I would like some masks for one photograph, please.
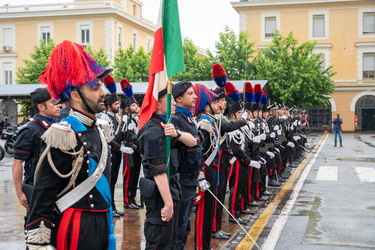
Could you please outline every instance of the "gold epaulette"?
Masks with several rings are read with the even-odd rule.
[[[61,150],[68,151],[74,149],[77,145],[77,141],[75,133],[71,126],[68,122],[62,121],[64,122],[55,123],[51,125],[41,137],[45,142],[48,146],[60,149]]]
[[[208,131],[210,133],[214,132],[213,131],[213,127],[210,121],[206,119],[202,119],[198,122],[197,126],[200,130],[201,129]]]
[[[108,143],[114,138],[111,134],[110,131],[110,127],[108,121],[99,118],[98,120],[97,118],[97,123],[100,127],[101,128]]]

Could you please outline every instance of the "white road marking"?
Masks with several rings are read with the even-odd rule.
[[[375,182],[375,169],[371,167],[355,167],[355,170],[361,182]]]
[[[289,215],[300,192],[309,172],[311,168],[315,162],[320,152],[327,140],[329,136],[328,135],[315,153],[310,162],[305,168],[302,173],[288,201],[281,212],[274,224],[263,246],[262,245],[262,250],[271,250],[275,249],[275,247],[282,231],[288,219]]]
[[[320,166],[316,178],[316,180],[321,181],[337,181],[337,167],[333,166]]]

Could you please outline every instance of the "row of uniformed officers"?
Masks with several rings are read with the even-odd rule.
[[[290,114],[290,110],[281,105],[266,106],[254,101],[242,103],[238,98],[232,98],[232,104],[227,106],[226,98],[234,87],[229,81],[224,87],[212,91],[203,85],[184,81],[173,85],[172,94],[174,98],[175,112],[170,120],[177,132],[175,137],[172,136],[169,185],[174,208],[173,216],[167,221],[163,219],[164,205],[168,203],[159,192],[160,185],[152,185],[154,178],[166,172],[164,153],[166,147],[163,142],[164,134],[156,129],[166,122],[164,112],[158,112],[139,132],[138,139],[145,177],[140,183],[141,195],[147,208],[145,227],[146,249],[184,249],[191,227],[195,226],[195,249],[210,249],[211,238],[222,239],[229,239],[231,234],[222,230],[223,204],[228,190],[229,194],[228,210],[230,211],[229,222],[245,224],[249,221],[242,214],[254,214],[256,210],[247,208],[260,206],[259,201],[266,201],[273,193],[266,189],[270,186],[279,187],[289,176],[294,163],[300,158],[305,147],[307,122],[301,115]],[[192,135],[198,143],[193,146],[187,146],[180,136],[186,133]],[[190,216],[195,206],[195,223],[191,223]],[[160,93],[159,103],[165,103],[165,93]]]
[[[20,132],[20,138],[24,138],[25,144],[19,139],[14,156],[13,172],[17,194],[21,204],[28,210],[25,222],[25,240],[29,249],[116,249],[113,216],[121,216],[114,203],[114,188],[120,168],[121,156],[124,155],[124,205],[128,208],[138,208],[135,198],[139,170],[134,167],[142,163],[144,175],[139,181],[142,202],[146,205],[146,217],[144,229],[147,249],[184,249],[191,228],[190,215],[196,205],[195,228],[195,249],[210,249],[211,238],[227,239],[231,234],[221,230],[224,200],[229,185],[229,200],[230,222],[248,223],[247,219],[240,215],[254,213],[248,206],[259,206],[259,201],[264,201],[273,193],[267,190],[268,186],[278,186],[289,177],[294,161],[300,158],[305,147],[307,120],[290,114],[284,106],[273,109],[259,101],[266,96],[259,85],[254,85],[254,92],[245,92],[245,104],[240,100],[240,96],[230,82],[223,82],[222,87],[212,91],[202,84],[192,84],[188,82],[179,82],[172,87],[173,103],[171,123],[166,120],[166,88],[158,92],[156,110],[138,132],[135,98],[128,91],[131,85],[126,81],[121,82],[121,87],[128,98],[122,107],[128,107],[122,123],[116,113],[120,104],[112,94],[106,99],[101,87],[103,78],[107,87],[115,84],[107,74],[111,71],[100,67],[81,45],[64,40],[52,51],[47,68],[40,77],[40,82],[47,85],[47,89],[42,89],[34,93],[33,100],[38,112],[33,122]],[[53,119],[60,111],[55,99],[65,99],[70,106],[60,112],[64,117],[60,123],[54,123]],[[166,136],[171,137],[170,156],[166,157]],[[25,160],[25,182],[21,186],[22,166]],[[232,99],[233,104],[226,106],[226,95]],[[105,111],[101,116],[106,122],[95,115]],[[38,148],[39,152],[33,152],[33,148]]]

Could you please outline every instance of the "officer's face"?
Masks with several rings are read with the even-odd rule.
[[[158,104],[158,110],[159,114],[166,115],[167,105],[167,95],[164,95],[163,97],[159,99]],[[173,97],[171,98],[172,103],[170,104],[172,105],[171,110],[171,114],[175,114],[175,107],[176,103]]]
[[[241,115],[241,111],[238,111],[234,114],[236,119],[239,119]]]
[[[115,102],[110,105],[110,111],[116,114],[119,113],[120,109],[120,105],[119,101],[117,101]]]
[[[226,102],[225,98],[222,98],[218,100],[218,102],[219,106],[223,113],[225,111],[227,106],[227,102]]]
[[[212,111],[210,110],[209,105],[206,106],[206,110],[210,112],[213,112],[213,114],[219,114],[221,111],[221,109],[219,101],[214,101],[210,103],[210,104]]]
[[[184,93],[183,95],[176,98],[177,105],[184,108],[189,109],[195,107],[195,103],[197,98],[192,87],[189,87]]]
[[[247,119],[249,120],[254,118],[253,113],[250,111],[248,111]]]
[[[43,115],[50,118],[54,118],[60,115],[61,104],[57,104],[57,101],[54,99],[50,99],[46,101],[45,104],[39,104],[38,110],[39,108],[39,114]]]
[[[92,110],[95,113],[99,113],[105,110],[104,99],[105,101],[105,93],[101,86],[102,86],[102,82],[98,79],[97,80],[96,85],[93,89],[87,84],[80,86],[80,89],[82,93],[85,98],[88,105]],[[77,103],[79,109],[86,112],[91,113],[89,110],[88,111],[80,98],[79,99],[79,103]]]
[[[130,110],[132,113],[136,113],[138,109],[138,105],[135,103],[134,103],[130,105]]]

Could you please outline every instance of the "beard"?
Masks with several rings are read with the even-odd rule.
[[[104,98],[99,99],[97,102],[89,98],[85,97],[87,104],[94,113],[94,114],[99,113],[105,110],[105,105],[103,104],[99,104],[100,101],[104,102]],[[90,111],[86,109],[85,105],[82,102],[82,108],[87,111],[91,113]]]
[[[119,113],[119,108],[115,109],[117,108],[111,108],[113,107],[110,108],[112,113],[116,114]]]

